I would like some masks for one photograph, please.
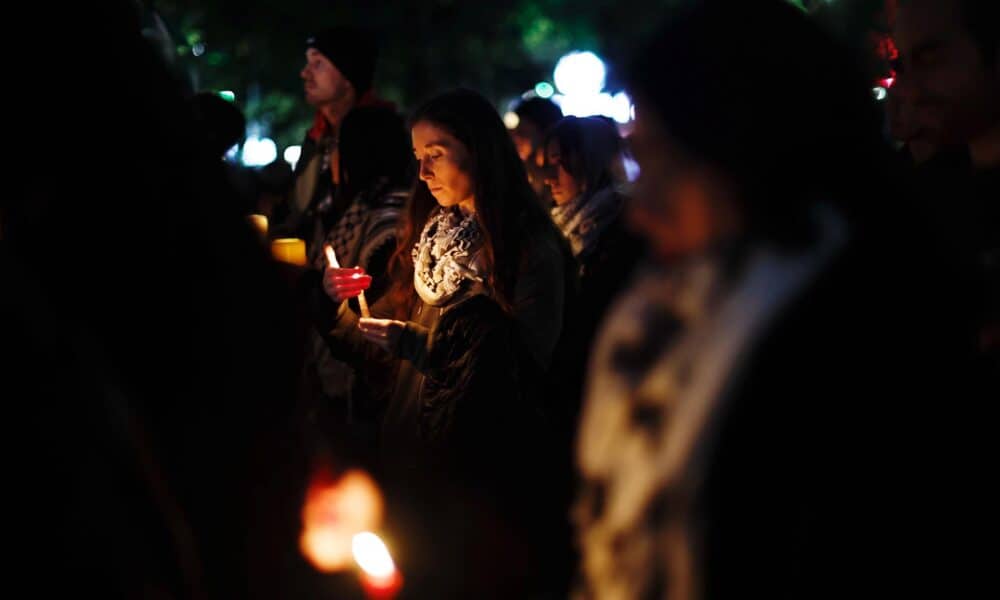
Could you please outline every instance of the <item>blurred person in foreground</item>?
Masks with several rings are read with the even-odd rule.
[[[74,99],[74,134],[88,145],[60,164],[60,177],[52,178],[52,164],[26,160],[21,169],[25,188],[3,198],[3,244],[0,250],[0,355],[5,357],[1,392],[18,435],[5,437],[11,447],[6,489],[13,523],[7,538],[12,547],[9,584],[32,596],[126,598],[272,598],[316,594],[296,588],[297,574],[309,574],[297,548],[299,507],[306,482],[307,457],[293,398],[301,337],[293,316],[291,295],[243,219],[242,207],[227,180],[217,151],[208,151],[191,108],[166,65],[140,34],[134,3],[122,1],[60,8],[22,6],[31,12],[21,23],[43,24],[51,37],[40,50],[47,64],[75,61],[60,79],[64,86],[92,91]],[[24,95],[12,110],[33,128],[26,155],[38,156],[66,131],[52,116],[66,107],[57,95]],[[46,71],[31,68],[14,76],[28,90],[48,86]],[[176,205],[182,201],[198,206],[198,219]]]
[[[577,450],[582,486],[574,514],[582,554],[580,596],[590,598],[810,598],[895,593],[911,584],[932,587],[934,568],[951,548],[937,543],[936,530],[956,516],[941,500],[956,490],[959,468],[927,435],[951,439],[953,417],[969,408],[960,365],[952,364],[956,342],[941,322],[951,316],[949,287],[927,289],[920,275],[927,265],[911,224],[889,193],[888,155],[870,85],[836,44],[787,2],[708,1],[687,4],[655,34],[631,66],[637,121],[631,143],[642,170],[629,219],[650,241],[649,265],[611,310],[593,351]],[[810,101],[788,103],[789,85]],[[925,481],[934,480],[942,492],[927,491]],[[928,577],[907,580],[912,568]]]

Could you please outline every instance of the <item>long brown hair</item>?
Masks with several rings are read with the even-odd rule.
[[[524,238],[549,222],[528,182],[525,171],[506,129],[493,105],[478,93],[465,89],[458,89],[433,97],[414,113],[410,125],[424,121],[446,131],[464,145],[469,155],[467,166],[473,182],[476,217],[484,238],[482,257],[488,284],[497,303],[508,312],[513,305],[513,292]],[[416,179],[403,220],[398,246],[390,262],[390,274],[394,285],[390,292],[398,316],[405,319],[417,298],[412,284],[414,267],[410,251],[418,241],[428,217],[437,204],[424,182]]]

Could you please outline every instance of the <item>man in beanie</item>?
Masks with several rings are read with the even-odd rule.
[[[391,104],[377,99],[371,89],[377,53],[373,33],[354,27],[340,26],[323,30],[306,40],[306,63],[300,73],[304,83],[305,100],[316,109],[314,124],[307,133],[285,206],[276,207],[272,221],[280,224],[275,233],[302,238],[310,242],[325,225],[335,223],[341,216],[349,199],[339,198],[335,192],[339,179],[337,143],[340,123],[354,107]],[[310,255],[317,252],[319,248],[309,248]]]

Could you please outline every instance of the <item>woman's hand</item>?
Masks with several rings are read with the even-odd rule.
[[[362,291],[368,288],[371,284],[372,279],[361,267],[347,268],[336,268],[326,267],[323,276],[323,288],[327,295],[336,303],[340,303],[349,298],[356,297]]]
[[[377,345],[391,354],[394,353],[397,347],[402,333],[405,327],[405,322],[387,319],[367,318],[360,318],[358,327],[365,339]]]

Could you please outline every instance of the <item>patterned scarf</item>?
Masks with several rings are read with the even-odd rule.
[[[360,266],[356,252],[358,239],[363,235],[363,226],[368,216],[369,210],[368,204],[358,197],[352,203],[333,227],[327,233],[324,241],[332,246],[342,266]],[[326,258],[321,244],[314,244],[314,264],[318,270],[323,270],[326,264]]]
[[[582,194],[566,204],[552,207],[551,214],[553,221],[570,243],[574,257],[579,258],[588,256],[594,249],[597,241],[607,227],[619,214],[623,205],[624,196],[612,186],[601,189],[592,195]]]
[[[481,246],[482,236],[474,214],[463,217],[457,209],[441,209],[429,218],[412,253],[414,264],[414,286],[419,296],[428,305],[439,306],[447,303],[461,288],[464,281],[483,283],[480,268],[477,251]]]

